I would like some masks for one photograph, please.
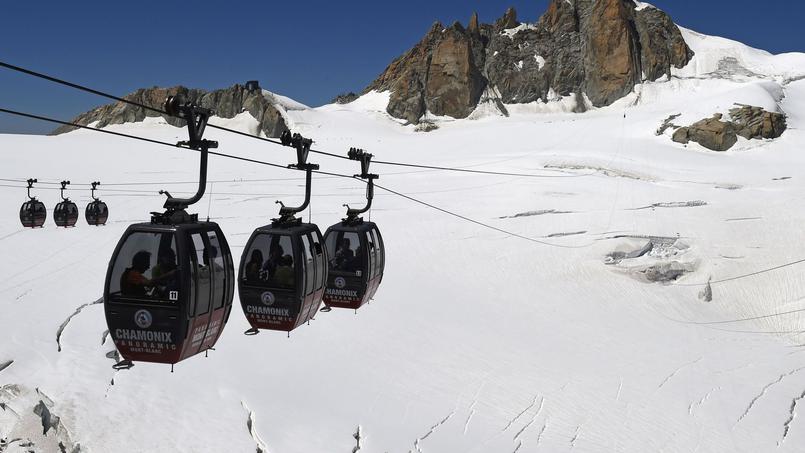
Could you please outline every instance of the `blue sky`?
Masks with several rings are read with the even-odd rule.
[[[414,45],[436,19],[448,24],[458,20],[465,24],[474,10],[483,22],[494,22],[510,5],[516,8],[521,21],[535,22],[547,6],[548,0],[408,0],[404,2],[352,1],[238,2],[186,2],[141,0],[134,2],[99,1],[91,0],[74,2],[29,0],[5,2],[0,20],[0,60],[50,74],[122,96],[140,87],[181,85],[209,89],[221,88],[252,79],[260,80],[263,87],[311,105],[322,105],[341,92],[362,90],[396,57]],[[652,3],[669,13],[678,24],[704,33],[728,37],[774,53],[805,51],[805,34],[801,31],[805,2],[793,1],[760,2],[756,0],[656,0]],[[0,106],[67,119],[106,102],[104,99],[22,76],[0,68]],[[51,125],[0,115],[0,133],[44,133],[54,129]]]

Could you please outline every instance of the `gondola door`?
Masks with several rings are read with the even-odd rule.
[[[371,261],[370,265],[372,270],[367,287],[367,292],[365,296],[367,301],[373,298],[379,286],[382,279],[384,267],[384,249],[377,229],[374,227],[366,232],[367,240],[369,243],[369,250]]]
[[[190,251],[190,265],[191,284],[195,289],[194,300],[190,307],[195,316],[191,318],[191,323],[188,327],[190,333],[182,355],[183,359],[196,354],[201,351],[211,321],[212,297],[214,288],[211,268],[208,264],[209,244],[205,231],[191,230],[187,234],[186,240]]]
[[[211,348],[215,344],[230,313],[234,287],[234,276],[232,259],[229,248],[223,235],[216,231],[206,231],[207,243],[207,263],[211,276],[211,308],[210,321],[201,347],[202,351]]]
[[[315,290],[313,296],[312,312],[311,319],[318,310],[323,300],[328,271],[326,250],[323,245],[323,239],[318,228],[311,232],[311,236],[312,252],[314,257],[315,267]]]
[[[315,255],[313,252],[312,240],[308,232],[300,235],[303,253],[302,254],[303,263],[304,283],[301,287],[303,292],[303,301],[300,315],[297,322],[298,326],[312,319],[318,309],[315,297],[317,292],[316,281],[316,267]]]

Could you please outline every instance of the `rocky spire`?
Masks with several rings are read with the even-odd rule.
[[[476,37],[480,36],[479,18],[477,12],[474,12],[471,17],[467,29],[468,33]]]
[[[521,24],[517,20],[517,13],[514,7],[509,7],[503,17],[500,18],[495,24],[495,28],[498,30],[502,30],[514,28]]]

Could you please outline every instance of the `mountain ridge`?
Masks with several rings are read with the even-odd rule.
[[[552,0],[547,10],[535,24],[519,23],[515,9],[511,8],[493,24],[480,24],[475,13],[466,28],[457,22],[447,27],[436,21],[421,41],[410,50],[396,59],[363,91],[391,91],[392,95],[387,110],[394,117],[417,123],[427,114],[465,119],[477,106],[485,90],[495,91],[503,104],[547,101],[555,95],[564,96],[576,94],[580,108],[586,104],[580,99],[586,97],[594,108],[609,105],[631,92],[635,85],[670,75],[671,69],[684,67],[694,55],[683,39],[681,31],[666,13],[650,5],[629,0]]]

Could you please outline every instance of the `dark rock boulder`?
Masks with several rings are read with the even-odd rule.
[[[785,115],[780,113],[766,111],[760,107],[745,105],[741,105],[730,110],[729,113],[738,135],[748,139],[771,139],[780,137],[787,128],[787,124]]]
[[[784,114],[766,111],[760,107],[739,104],[737,108],[730,109],[730,121],[725,121],[722,114],[717,114],[710,118],[699,121],[687,127],[680,127],[674,133],[672,139],[675,142],[686,144],[690,141],[694,141],[709,149],[717,151],[725,151],[732,147],[737,141],[737,137],[741,136],[747,139],[771,139],[780,137],[786,129],[786,118]]]
[[[208,92],[203,90],[181,87],[140,89],[124,98],[149,107],[162,110],[164,101],[168,95],[177,95],[186,100],[214,110],[217,116],[223,118],[232,118],[245,111],[250,113],[259,123],[260,132],[269,137],[278,137],[287,128],[283,116],[275,106],[272,96],[260,90],[249,90],[245,86],[236,84],[230,88]],[[122,102],[118,102],[96,108],[75,118],[72,122],[83,125],[98,123],[94,126],[100,128],[110,125],[142,121],[147,117],[161,116],[170,124],[176,126],[184,126],[184,121],[173,117],[167,116]],[[63,126],[53,131],[54,135],[72,131],[75,127]]]
[[[688,127],[679,128],[673,135],[673,140],[677,142],[686,144],[690,141],[694,141],[707,148],[716,151],[725,151],[732,147],[737,141],[737,134],[733,124],[727,121],[721,121],[723,115],[717,114],[710,118],[704,119],[693,124]]]

